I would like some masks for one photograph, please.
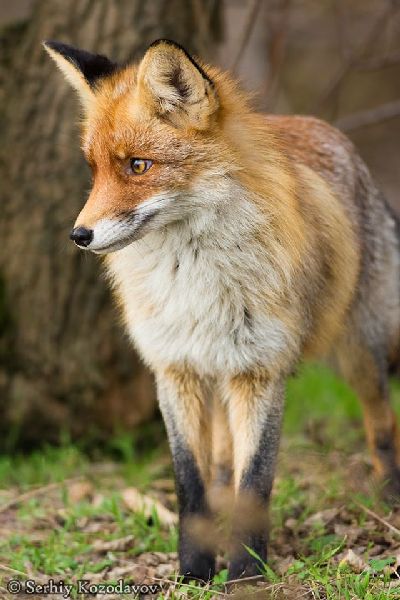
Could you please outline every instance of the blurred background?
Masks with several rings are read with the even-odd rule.
[[[191,52],[236,74],[245,89],[255,94],[254,105],[261,110],[277,113],[304,113],[317,115],[337,125],[351,137],[394,207],[400,211],[400,2],[392,0],[182,0],[13,0],[0,0],[0,170],[1,192],[0,239],[0,448],[31,447],[41,441],[57,442],[65,431],[73,438],[106,439],[116,431],[129,430],[155,416],[153,381],[128,343],[110,299],[99,259],[77,251],[67,237],[88,192],[89,174],[79,148],[79,106],[74,94],[41,48],[41,39],[57,39],[122,61],[138,58],[152,41],[163,36],[178,41]]]

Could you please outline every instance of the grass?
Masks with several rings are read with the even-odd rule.
[[[0,456],[0,598],[10,578],[47,580],[51,577],[75,584],[78,579],[87,578],[96,583],[106,580],[116,584],[118,579],[139,581],[154,577],[163,580],[164,589],[158,599],[197,598],[202,600],[224,597],[227,572],[224,558],[220,562],[220,570],[211,585],[202,588],[194,582],[183,584],[176,576],[174,585],[168,587],[165,580],[176,567],[177,529],[164,527],[155,512],[151,515],[131,511],[124,500],[123,490],[130,487],[149,492],[171,509],[175,506],[171,483],[172,473],[162,426],[156,423],[133,435],[116,435],[105,448],[83,448],[64,439],[59,447],[45,447],[28,455]],[[306,367],[288,386],[283,442],[271,508],[271,542],[269,564],[259,564],[266,581],[260,586],[240,590],[232,597],[247,598],[258,591],[262,598],[311,598],[324,600],[381,599],[400,597],[394,564],[400,551],[400,539],[381,522],[373,519],[361,506],[367,507],[395,524],[400,522],[400,513],[392,511],[379,500],[368,476],[368,456],[364,446],[360,409],[353,393],[321,367]],[[393,394],[396,410],[400,413],[400,387],[393,385]],[[71,597],[80,598],[74,589]]]

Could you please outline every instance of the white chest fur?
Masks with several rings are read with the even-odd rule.
[[[267,249],[255,242],[254,231],[262,225],[254,207],[244,203],[238,212],[238,206],[228,209],[198,213],[196,219],[171,224],[158,231],[151,232],[142,239],[111,255],[109,263],[110,272],[123,304],[129,334],[145,360],[154,370],[173,364],[190,364],[201,374],[235,373],[260,365],[271,365],[288,345],[288,333],[282,321],[271,308],[269,298],[276,297],[284,283],[273,271]]]

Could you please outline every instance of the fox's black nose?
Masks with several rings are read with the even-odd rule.
[[[74,241],[78,246],[86,247],[90,244],[93,239],[93,230],[85,227],[80,226],[73,229],[70,234],[70,239]]]

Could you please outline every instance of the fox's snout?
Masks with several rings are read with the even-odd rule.
[[[90,220],[85,208],[80,213],[69,237],[79,248],[101,254],[112,252],[118,250],[139,239],[153,227],[157,227],[157,216],[158,218],[158,226],[162,226],[164,220],[160,216],[163,207],[168,206],[172,197],[166,194],[160,197],[155,196],[148,201],[143,203],[134,210],[108,216],[103,216],[95,220]]]
[[[93,240],[93,234],[94,234],[93,230],[85,227],[79,226],[81,227],[76,227],[71,231],[70,235],[70,239],[75,242],[76,245],[80,247],[87,248]]]

